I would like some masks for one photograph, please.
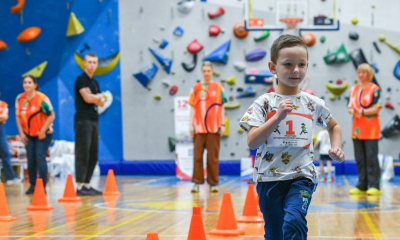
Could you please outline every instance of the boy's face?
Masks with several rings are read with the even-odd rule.
[[[308,68],[307,53],[306,49],[302,46],[294,46],[283,48],[279,51],[278,56],[275,64],[270,60],[269,65],[270,70],[273,74],[277,74],[278,81],[280,86],[287,88],[298,88],[298,86],[305,76]]]

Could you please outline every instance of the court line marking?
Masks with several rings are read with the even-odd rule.
[[[32,236],[32,238],[41,238],[45,237],[62,238],[68,238],[87,237],[93,237],[112,238],[141,237],[145,237],[148,235],[70,235],[60,234],[58,235],[46,235]],[[350,237],[328,236],[308,236],[308,239],[312,238],[333,239],[360,239],[360,237]],[[258,237],[262,239],[263,237],[259,235],[241,235],[240,238],[251,238]],[[157,235],[160,237],[187,237],[187,235]],[[16,235],[10,235],[6,236],[0,236],[0,240],[2,238],[11,238],[22,237],[24,236]],[[382,240],[389,239],[393,240],[400,239],[400,237],[381,237]],[[375,237],[362,237],[362,239],[378,239]],[[210,235],[205,235],[208,236]]]
[[[82,240],[87,240],[91,239],[95,237],[98,237],[102,234],[110,231],[125,225],[129,223],[137,220],[153,213],[154,212],[147,212],[140,215],[130,219],[118,224],[104,230],[97,233],[98,234],[93,235],[90,237],[83,238]]]
[[[371,219],[369,215],[365,209],[361,209],[361,212],[366,222],[374,237],[378,240],[382,239],[374,224]]]
[[[98,234],[102,234],[113,230],[123,226],[127,224],[137,220],[151,214],[156,212],[158,210],[154,210],[152,211],[148,211],[140,215],[130,219],[118,224],[108,228],[102,231],[101,231],[97,234],[92,237],[88,237],[81,240],[88,240],[93,238],[94,237],[98,237]],[[221,186],[225,185],[233,181],[235,181],[238,179],[233,179],[229,181],[228,181],[223,184],[219,185]],[[164,206],[162,206],[157,209],[160,209]],[[169,202],[167,205],[170,204]],[[176,189],[177,188],[173,189],[176,190]]]
[[[42,234],[48,232],[64,227],[74,224],[78,222],[90,219],[95,217],[100,216],[106,213],[108,213],[108,211],[104,211],[99,213],[98,213],[91,216],[85,217],[87,218],[82,218],[78,220],[68,223],[52,228],[48,229],[38,233],[33,234],[29,236],[22,236],[24,237],[17,240],[23,240],[28,239],[31,237],[37,236],[40,234]],[[161,194],[157,196],[154,197],[158,198],[157,197],[169,194],[175,191],[175,189],[171,190],[166,193]],[[150,197],[153,198],[154,196]],[[1,239],[1,235],[0,237]]]
[[[68,223],[52,228],[48,229],[38,233],[33,234],[29,236],[24,236],[23,238],[17,239],[19,240],[23,240],[28,239],[32,237],[39,236],[41,234],[49,232],[57,229],[71,225],[77,222],[87,220],[95,217],[100,216],[108,212],[109,211],[105,211],[89,216],[88,217],[77,220],[70,223]]]

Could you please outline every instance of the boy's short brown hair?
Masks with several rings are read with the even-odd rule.
[[[287,47],[297,46],[302,46],[306,49],[307,53],[307,60],[308,58],[308,52],[307,47],[301,37],[287,34],[285,34],[280,36],[276,39],[271,47],[271,60],[275,65],[278,58],[278,55],[280,50]]]

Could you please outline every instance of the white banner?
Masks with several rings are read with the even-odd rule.
[[[187,96],[183,97],[175,97],[174,102],[175,129],[176,147],[175,145],[176,159],[176,176],[183,180],[191,180],[193,172],[193,146],[192,139],[190,135],[190,116],[191,106],[187,103],[188,97]],[[205,178],[206,176],[206,171],[204,170]],[[206,166],[205,161],[202,164]]]

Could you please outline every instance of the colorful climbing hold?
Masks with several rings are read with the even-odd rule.
[[[33,68],[27,72],[22,75],[22,77],[24,77],[28,75],[35,76],[33,77],[37,78],[41,77],[46,67],[48,62],[46,61],[43,62],[37,66]]]
[[[169,93],[171,96],[176,94],[178,90],[178,86],[174,85],[170,88]]]
[[[303,35],[302,38],[302,39],[306,45],[306,46],[311,47],[315,44],[316,40],[316,36],[312,33],[307,33]]]
[[[249,32],[245,29],[245,26],[243,21],[240,21],[236,23],[235,24],[233,28],[233,32],[234,34],[237,38],[242,39],[247,37]]]
[[[270,31],[268,30],[264,31],[260,36],[256,37],[254,37],[254,41],[257,42],[258,42],[265,39],[270,35]]]
[[[225,12],[224,8],[220,7],[218,9],[211,11],[208,12],[208,17],[211,19],[213,19],[220,16],[224,14]]]
[[[203,45],[198,42],[197,39],[194,39],[187,47],[187,49],[190,53],[195,54],[202,50],[203,49]]]
[[[84,28],[73,12],[70,13],[70,15],[67,30],[66,35],[67,37],[74,36],[81,34],[85,30]]]
[[[29,42],[34,40],[39,36],[41,32],[41,28],[37,27],[29,27],[23,31],[18,35],[17,40],[19,42],[26,43],[24,42]]]
[[[11,9],[10,9],[12,14],[16,14],[22,12],[23,9],[25,4],[25,0],[16,0],[18,1],[17,5],[11,7]]]
[[[4,41],[0,40],[0,51],[6,50],[8,46],[7,45]]]
[[[209,30],[209,35],[210,37],[214,37],[218,36],[221,31],[221,28],[219,26],[215,25],[210,25]]]
[[[352,19],[351,17],[351,22],[354,26],[355,25],[358,23],[358,18],[357,17],[353,17]]]

